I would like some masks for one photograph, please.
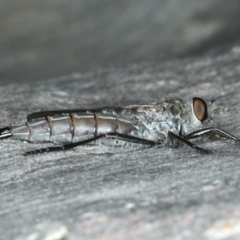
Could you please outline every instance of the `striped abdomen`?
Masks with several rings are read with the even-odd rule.
[[[70,113],[68,114],[62,114],[50,116],[46,116],[45,118],[36,119],[32,119],[24,124],[22,124],[11,126],[12,137],[16,139],[25,140],[31,142],[42,142],[46,141],[63,143],[70,142],[77,142],[88,138],[95,137],[102,134],[109,133],[113,133],[129,134],[135,129],[129,120],[119,117],[112,115],[108,115],[101,113]]]

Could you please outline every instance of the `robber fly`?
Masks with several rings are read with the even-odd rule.
[[[209,154],[213,152],[199,147],[188,140],[200,137],[207,134],[212,133],[240,142],[240,139],[218,128],[214,127],[213,122],[208,115],[207,106],[206,102],[202,98],[194,97],[191,101],[185,102],[178,98],[170,98],[156,101],[152,103],[143,105],[132,105],[120,107],[106,107],[91,109],[63,110],[47,111],[36,112],[27,116],[27,121],[19,124],[13,125],[0,129],[0,139],[9,138],[11,137],[15,139],[34,143],[43,142],[51,142],[59,145],[26,152],[24,155],[34,154],[52,151],[66,150],[100,140],[107,144],[118,146],[119,142],[129,142],[139,144],[147,145],[151,147],[155,146],[164,145],[172,147],[176,146],[181,142],[193,148],[201,153]]]

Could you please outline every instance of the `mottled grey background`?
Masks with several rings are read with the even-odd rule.
[[[0,82],[12,81],[17,82],[40,80],[70,74],[74,72],[87,72],[93,69],[104,68],[114,65],[127,65],[131,63],[146,61],[153,61],[171,58],[175,56],[187,56],[191,54],[199,54],[218,46],[225,47],[229,44],[240,40],[240,0],[203,0],[199,1],[195,0],[136,0],[132,1],[124,0],[119,1],[103,0],[57,0],[29,0],[17,1],[1,0],[0,5]]]
[[[28,113],[45,109],[75,108],[85,106],[124,104],[150,98],[173,96],[189,99],[193,96],[200,96],[208,101],[218,98],[209,110],[217,126],[240,137],[240,54],[238,1],[123,1],[116,3],[109,1],[26,1],[21,2],[1,1],[0,6],[0,123],[1,127],[24,120]],[[46,144],[30,144],[9,139],[0,142],[0,239],[60,239],[64,240],[95,239],[240,239],[240,145],[229,140],[205,138],[196,141],[197,145],[214,150],[214,155],[203,155],[185,146],[176,149],[162,148],[135,150],[127,148],[113,148],[101,146],[83,146],[69,151],[24,157],[21,155],[26,151],[46,146]]]

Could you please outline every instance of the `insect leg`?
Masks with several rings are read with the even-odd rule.
[[[182,136],[186,139],[191,139],[200,137],[206,135],[206,134],[215,133],[219,134],[219,135],[235,141],[240,142],[240,139],[235,136],[228,133],[220,129],[216,128],[204,128],[206,129],[201,129],[193,132],[185,136]]]
[[[209,150],[201,148],[192,143],[186,139],[173,133],[174,132],[168,132],[168,136],[174,138],[175,138],[184,143],[193,148],[201,153],[206,154],[212,154],[213,152]]]
[[[6,128],[1,128],[0,131],[0,139],[10,138],[12,136],[11,132],[10,127],[4,127]]]
[[[95,141],[102,138],[113,138],[134,143],[140,144],[144,144],[154,146],[156,142],[148,140],[132,136],[124,134],[114,133],[108,133],[106,134],[102,134],[98,136],[88,139],[74,143],[71,143],[60,146],[53,147],[49,147],[35,150],[29,151],[24,153],[24,156],[41,153],[48,152],[59,151],[71,149],[78,146],[87,144]]]

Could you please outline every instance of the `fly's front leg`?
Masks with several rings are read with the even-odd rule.
[[[116,133],[109,133],[105,134],[102,134],[98,136],[85,140],[79,142],[66,144],[61,146],[51,147],[44,148],[30,151],[24,153],[24,156],[35,154],[43,153],[45,152],[62,151],[66,150],[71,149],[78,146],[87,144],[95,141],[102,138],[111,138],[118,139],[124,141],[140,144],[151,145],[149,146],[154,146],[157,144],[153,141],[152,141],[128,135]]]
[[[0,139],[10,138],[12,136],[10,127],[3,127],[5,128],[1,128],[0,131]]]
[[[216,128],[204,128],[206,129],[201,129],[193,132],[185,136],[183,136],[183,138],[188,139],[192,139],[204,136],[205,135],[209,135],[207,134],[214,133],[219,134],[219,135],[229,139],[231,139],[235,141],[240,142],[240,139],[235,136],[224,131],[220,129]]]
[[[239,143],[240,143],[240,139],[235,136],[224,131],[220,129],[216,128],[205,128],[193,132],[184,136],[180,136],[173,134],[175,133],[170,132],[169,135],[178,139],[184,143],[197,150],[201,152],[202,153],[212,153],[212,151],[208,150],[198,147],[194,144],[188,141],[190,139],[198,138],[203,136],[208,135],[212,133],[215,133],[226,138],[233,140]]]

